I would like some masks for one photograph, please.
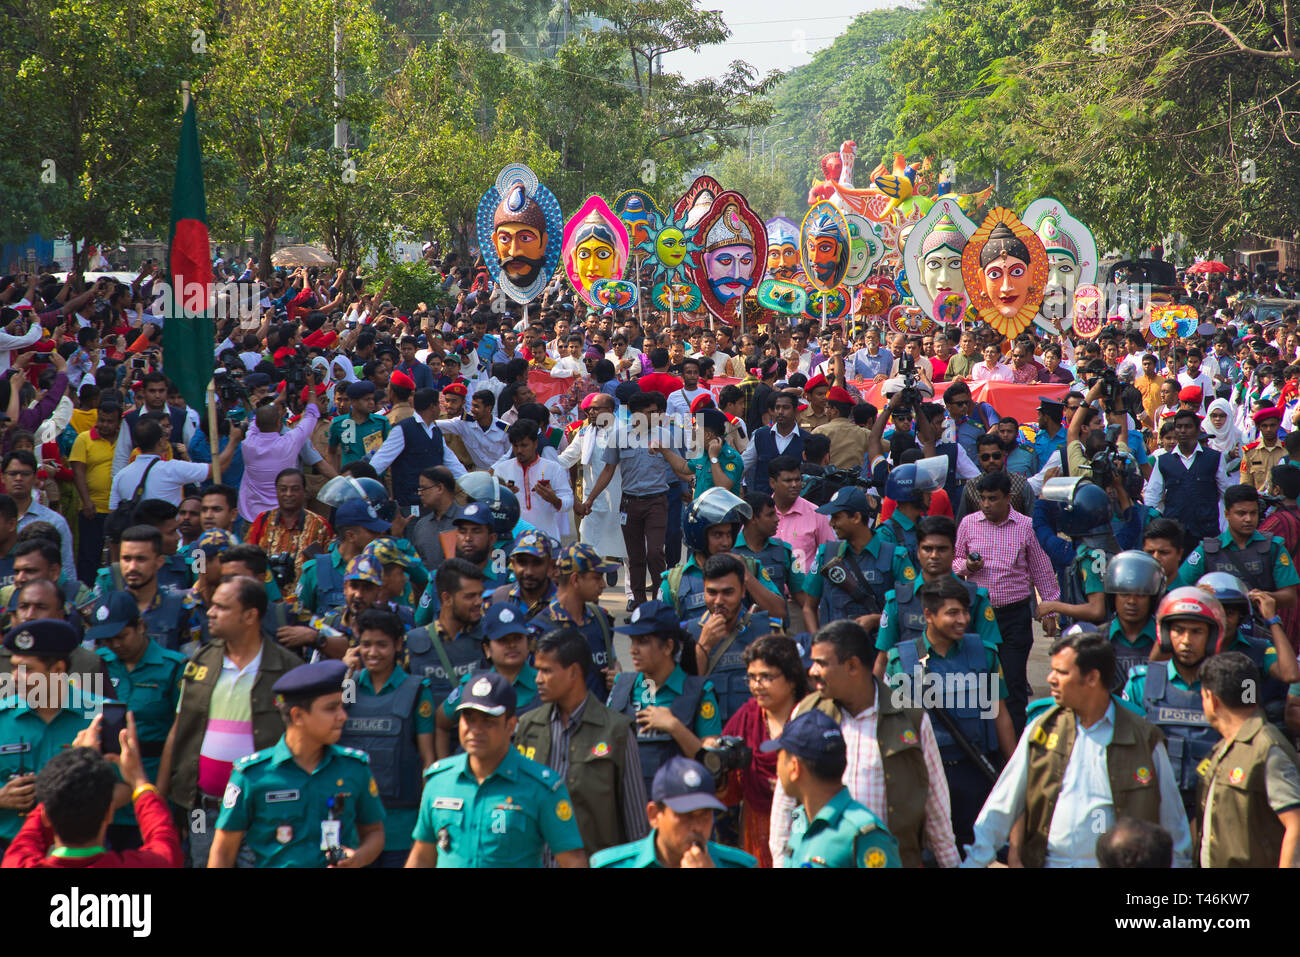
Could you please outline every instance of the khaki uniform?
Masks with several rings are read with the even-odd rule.
[[[851,419],[836,419],[813,429],[814,433],[825,435],[830,439],[830,461],[833,467],[843,469],[862,466],[865,458],[869,434],[868,430],[853,423]]]
[[[1279,442],[1275,447],[1265,447],[1260,440],[1246,446],[1242,460],[1240,477],[1241,483],[1252,486],[1261,491],[1269,491],[1272,468],[1286,456],[1285,446]]]
[[[811,405],[796,415],[796,421],[799,426],[811,431],[831,421],[829,409],[824,410],[821,414],[815,413]]]

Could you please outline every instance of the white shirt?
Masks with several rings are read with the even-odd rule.
[[[520,503],[521,518],[558,541],[569,531],[568,513],[573,508],[574,500],[567,469],[554,460],[539,456],[525,468],[513,457],[498,463],[493,469],[494,474],[504,481],[511,481],[518,489],[516,496]],[[559,509],[532,490],[540,480],[549,480],[552,491],[560,498]]]
[[[668,414],[676,414],[686,416],[691,416],[691,403],[701,395],[713,395],[709,389],[698,387],[692,390],[688,390],[684,387],[668,395],[666,410]]]
[[[1203,367],[1195,378],[1191,377],[1185,369],[1177,374],[1177,380],[1182,387],[1197,386],[1201,388],[1202,394],[1201,406],[1203,408],[1215,398],[1215,386],[1212,378]]]
[[[458,435],[463,441],[477,469],[488,470],[501,458],[510,454],[511,448],[506,432],[507,426],[499,420],[494,419],[485,431],[474,419],[439,419],[436,424],[444,434]]]
[[[1144,491],[1143,502],[1148,507],[1160,509],[1164,507],[1163,475],[1158,467],[1153,467]],[[1222,496],[1229,484],[1223,455],[1219,453],[1219,463],[1216,475],[1216,483],[1218,495],[1218,512],[1220,533],[1226,528]],[[1197,455],[1209,453],[1198,445],[1190,456],[1184,455],[1176,445],[1169,454],[1176,455],[1189,470]]]
[[[182,502],[183,488],[186,484],[205,482],[211,472],[211,465],[207,463],[195,463],[175,459],[168,461],[161,461],[149,471],[142,499],[161,499],[178,506]],[[116,509],[120,503],[131,499],[150,463],[158,459],[158,455],[142,454],[114,476],[111,488],[109,507],[110,511]]]
[[[33,322],[27,332],[20,336],[16,336],[0,330],[0,374],[9,369],[11,365],[11,354],[14,350],[35,344],[42,337],[43,329],[39,322]]]
[[[558,359],[549,371],[550,375],[557,378],[578,377],[585,375],[587,371],[583,360],[566,355]]]
[[[375,453],[369,462],[380,476],[405,451],[405,432],[400,426],[395,426],[390,431],[380,448]],[[464,466],[454,454],[447,450],[444,442],[444,455],[441,463],[434,463],[446,466],[455,479],[466,473]],[[436,421],[427,423],[417,411],[413,417],[423,428],[426,434],[431,438],[436,427]]]
[[[1113,737],[1115,704],[1112,700],[1104,716],[1091,727],[1078,726],[1049,828],[1045,867],[1097,867],[1095,848],[1098,836],[1114,825],[1115,815],[1108,774],[1106,749]],[[974,827],[974,840],[961,867],[987,867],[995,858],[998,848],[1005,843],[1015,821],[1023,814],[1026,804],[1028,760],[1027,742],[1041,723],[1041,718],[1029,724],[982,809]],[[1191,837],[1187,820],[1164,744],[1157,744],[1151,756],[1160,792],[1160,825],[1173,837],[1173,866],[1190,867]]]
[[[796,424],[788,435],[782,435],[775,426],[771,426],[771,434],[778,454],[784,454],[789,445],[800,431],[799,426]],[[756,455],[755,442],[750,442],[742,452],[742,462],[746,473],[753,467]]]

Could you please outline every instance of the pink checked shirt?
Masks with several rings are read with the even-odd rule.
[[[878,698],[875,703],[855,717],[841,711],[841,731],[845,740],[848,762],[842,779],[854,800],[871,810],[888,827],[886,788],[877,732]],[[960,861],[951,824],[950,795],[943,765],[928,715],[923,715],[920,739],[929,782],[926,801],[925,842],[941,867],[957,867]],[[774,869],[784,866],[792,816],[798,804],[788,796],[778,779],[771,813],[769,846],[772,852]],[[882,685],[877,681],[877,695],[882,694]]]
[[[1058,600],[1060,595],[1059,585],[1050,561],[1035,537],[1031,518],[1012,509],[1007,519],[995,526],[980,512],[971,513],[963,519],[958,529],[953,570],[957,575],[968,578],[989,592],[991,604],[996,608],[1016,603],[1029,598],[1035,588],[1043,600]],[[978,573],[966,575],[966,555],[970,552],[977,552],[983,560],[983,567]]]
[[[816,512],[816,506],[799,496],[788,511],[784,512],[777,508],[778,524],[775,537],[791,545],[797,571],[806,572],[810,567],[819,545],[836,542],[836,537],[826,516]]]

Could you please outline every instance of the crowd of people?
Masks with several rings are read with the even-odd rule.
[[[398,309],[386,288],[335,270],[269,269],[216,257],[217,279],[257,285],[258,315],[221,321],[214,344],[216,412],[189,407],[163,363],[162,339],[183,329],[160,313],[149,263],[132,284],[39,272],[0,276],[0,595],[7,683],[0,704],[0,839],[5,867],[849,866],[1293,866],[1300,846],[1300,604],[1300,301],[1274,322],[1256,321],[1249,296],[1296,296],[1295,275],[1188,277],[1178,294],[1204,321],[1191,339],[1154,340],[1133,323],[1110,324],[1091,340],[1035,329],[1009,342],[978,321],[911,336],[865,320],[732,325],[649,309],[591,311],[556,280],[527,310],[501,299],[484,269],[450,254],[438,263],[448,304]],[[1014,387],[1035,393],[1033,423],[997,410]],[[1029,658],[1036,645],[1050,657],[1046,696],[1034,700]]]

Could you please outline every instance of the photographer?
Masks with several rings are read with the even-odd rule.
[[[75,737],[70,748],[55,754],[36,777],[36,804],[6,853],[1,867],[90,868],[180,868],[183,862],[180,844],[166,801],[160,797],[143,769],[133,714],[127,713],[127,727],[119,733],[119,754],[101,755],[102,714]],[[104,846],[107,829],[116,810],[127,802],[127,793],[144,840],[139,850],[107,851]],[[111,765],[118,765],[122,781],[117,780]]]
[[[1082,403],[1071,418],[1067,433],[1066,452],[1069,475],[1092,478],[1092,457],[1104,449],[1104,443],[1090,436],[1086,448],[1083,439],[1083,428],[1092,414],[1086,411],[1095,400],[1104,412],[1123,416],[1124,410],[1118,379],[1113,372],[1102,372],[1088,379],[1089,390]],[[1121,417],[1121,426],[1116,442],[1116,450],[1123,453],[1129,453],[1126,428]]]

